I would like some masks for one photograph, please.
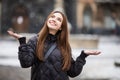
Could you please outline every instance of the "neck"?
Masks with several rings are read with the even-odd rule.
[[[51,31],[50,29],[49,34],[55,35],[56,33],[56,31],[52,30]]]

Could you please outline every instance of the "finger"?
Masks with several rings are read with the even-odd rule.
[[[96,55],[100,54],[101,52],[100,51],[96,51]]]
[[[89,53],[92,55],[97,55],[101,53],[102,52],[94,50]]]
[[[13,35],[13,32],[8,30],[8,32],[7,30],[8,34]]]
[[[99,54],[102,52],[98,51],[98,55]]]
[[[17,39],[21,37],[21,35],[17,35],[19,34],[12,32],[14,31],[9,31],[8,29],[7,33],[8,31],[8,34]]]

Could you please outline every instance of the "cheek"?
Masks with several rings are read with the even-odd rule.
[[[48,27],[50,26],[49,19],[46,24]]]
[[[48,21],[50,20],[47,20],[46,24],[48,25]]]
[[[58,28],[61,28],[62,23],[59,23],[58,26]]]

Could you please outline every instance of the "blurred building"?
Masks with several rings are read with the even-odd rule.
[[[0,36],[1,34],[1,10],[2,12],[1,8],[2,4],[1,0],[0,1]]]
[[[120,0],[2,0],[4,1],[0,1],[0,2],[2,5],[2,24],[0,32],[4,34],[4,32],[5,34],[7,29],[12,28],[16,30],[14,31],[21,32],[33,32],[38,33],[41,28],[43,24],[45,19],[49,13],[50,12],[53,10],[59,10],[63,11],[66,15],[71,26],[71,33],[75,33],[94,34],[119,34],[120,26],[120,9],[119,11],[120,5]]]
[[[23,32],[21,33],[30,32],[30,33],[37,32],[35,33],[39,32],[46,17],[49,13],[49,12],[53,10],[54,0],[2,0],[2,28],[1,26],[2,30],[2,32],[4,35],[9,28],[13,28],[16,32]]]
[[[119,11],[120,5],[120,1],[118,0],[77,0],[77,23],[78,31],[80,27],[82,33],[83,30],[84,33],[97,34],[116,34],[117,30],[116,32],[116,25],[117,23],[120,27],[119,22],[120,24],[120,9]],[[117,17],[113,17],[113,12],[116,16]]]

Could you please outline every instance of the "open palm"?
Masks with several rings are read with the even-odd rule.
[[[15,33],[12,31],[9,30],[7,31],[9,35],[17,39],[21,38],[22,36],[22,35]]]
[[[84,53],[88,55],[97,55],[101,53],[100,51],[96,50],[85,50]]]

